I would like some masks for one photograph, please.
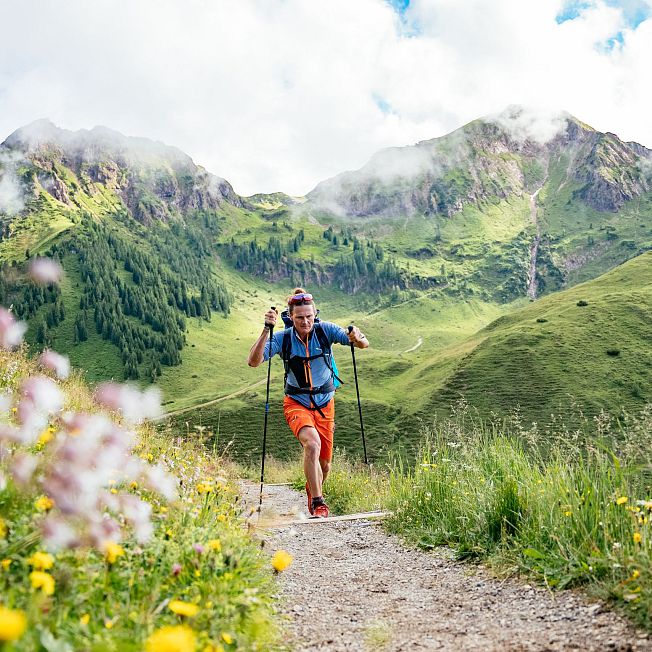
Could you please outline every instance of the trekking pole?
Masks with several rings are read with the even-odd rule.
[[[365,464],[369,465],[368,464],[366,445],[363,422],[359,389],[357,371],[355,355],[354,349],[354,345],[352,342],[350,345],[351,349],[353,365],[358,407],[361,430],[363,447],[364,457]],[[353,331],[353,326],[349,325],[348,329],[349,333]]]
[[[262,456],[260,486],[259,506],[258,511],[260,515],[262,509],[263,493],[266,445],[266,438],[268,418],[269,408],[270,376],[271,372],[271,353],[272,339],[274,327],[273,325],[269,325],[270,354],[268,360],[267,384],[266,389],[266,398],[265,407],[264,426],[262,452]],[[276,311],[276,308],[272,306],[272,310]]]

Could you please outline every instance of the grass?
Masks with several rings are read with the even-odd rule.
[[[180,501],[169,504],[135,484],[126,489],[151,504],[153,511],[154,536],[148,543],[139,545],[129,537],[122,545],[122,553],[112,562],[102,552],[86,548],[55,552],[49,574],[54,580],[54,594],[46,595],[30,586],[28,558],[43,549],[38,530],[43,514],[36,505],[37,495],[18,488],[11,480],[0,491],[0,591],[3,606],[26,614],[28,626],[20,641],[2,649],[34,651],[43,649],[105,651],[142,650],[145,639],[165,626],[187,625],[194,631],[200,650],[211,644],[213,650],[282,650],[274,604],[275,585],[269,560],[243,529],[237,492],[226,476],[232,466],[221,458],[208,454],[200,432],[189,438],[169,429],[158,432],[150,427],[141,427],[136,453],[153,464],[164,459],[182,480]],[[25,375],[36,373],[35,365],[20,354],[0,352],[2,391],[15,389]],[[68,409],[96,411],[86,386],[77,375],[64,383]],[[179,600],[197,607],[197,615],[186,618],[170,611],[170,600]],[[36,456],[47,455],[49,441],[28,451]],[[6,456],[0,467],[6,478],[10,456]]]
[[[441,545],[453,546],[459,557],[482,559],[499,574],[518,574],[535,580],[553,590],[580,586],[593,594],[611,600],[642,625],[652,629],[652,488],[649,474],[652,438],[652,405],[638,416],[617,424],[605,417],[583,420],[581,430],[568,430],[560,423],[542,439],[536,425],[526,429],[516,417],[507,422],[487,423],[465,408],[459,410],[455,418],[423,429],[424,443],[415,464],[398,457],[390,467],[380,472],[344,462],[324,489],[329,501],[342,511],[351,512],[383,507],[394,511],[385,527],[426,550]]]

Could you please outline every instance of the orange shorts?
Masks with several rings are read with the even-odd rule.
[[[334,399],[321,409],[324,415],[323,417],[317,410],[310,410],[290,397],[285,395],[284,402],[284,414],[287,422],[295,436],[299,439],[299,431],[306,426],[314,427],[318,432],[321,444],[320,459],[328,462],[332,459],[333,443],[333,438],[335,425],[334,418],[335,414],[334,405]]]

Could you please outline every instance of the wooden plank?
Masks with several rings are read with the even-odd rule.
[[[289,521],[279,521],[275,522],[271,521],[261,523],[260,527],[265,528],[276,528],[299,525],[318,524],[324,524],[338,522],[361,520],[374,520],[386,518],[392,514],[388,511],[375,511],[371,512],[346,515],[332,516],[327,518],[313,517],[307,517],[303,519],[297,519]]]

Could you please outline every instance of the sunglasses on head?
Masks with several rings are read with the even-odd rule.
[[[308,302],[313,300],[312,294],[308,293],[301,293],[293,296],[289,298],[288,304],[299,304],[303,302],[308,301]]]

